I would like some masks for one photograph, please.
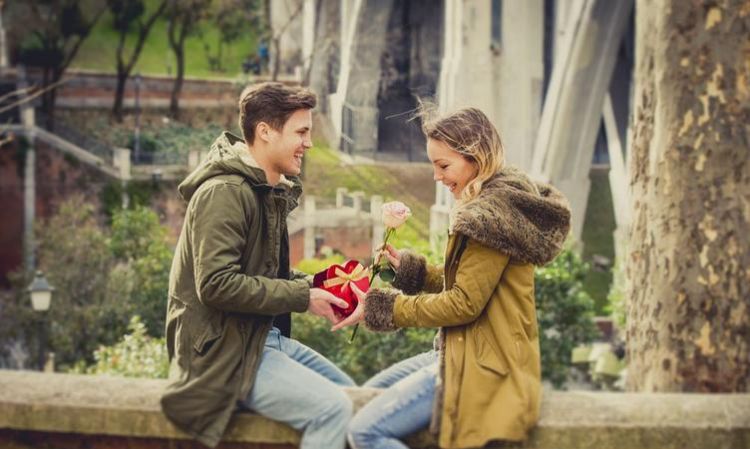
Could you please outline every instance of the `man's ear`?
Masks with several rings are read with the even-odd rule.
[[[258,138],[262,139],[266,143],[270,142],[271,138],[271,134],[273,130],[268,123],[261,121],[256,125],[255,134],[256,139]]]

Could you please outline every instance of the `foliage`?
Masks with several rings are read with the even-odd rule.
[[[320,318],[307,314],[299,314],[294,316],[293,337],[308,346],[323,354],[353,377],[360,384],[378,372],[401,360],[426,351],[432,348],[432,342],[436,331],[432,329],[420,329],[412,328],[390,333],[381,333],[371,332],[361,326],[354,344],[349,343],[352,328],[347,328],[336,333],[332,333],[328,322]]]
[[[113,216],[110,245],[111,253],[125,264],[121,269],[121,275],[125,278],[132,277],[134,288],[129,292],[130,305],[142,316],[150,335],[162,335],[165,322],[166,309],[165,309],[172,255],[172,251],[166,242],[166,230],[159,222],[158,216],[151,210],[141,205],[131,210],[120,210]]]
[[[296,268],[298,270],[308,274],[313,275],[327,268],[333,264],[339,264],[345,261],[344,255],[339,254],[333,254],[324,258],[303,259],[299,262]]]
[[[540,343],[542,359],[542,376],[558,387],[562,386],[567,378],[571,362],[571,353],[574,347],[592,341],[596,335],[596,328],[593,321],[594,311],[594,302],[583,289],[583,280],[589,267],[582,262],[579,256],[570,250],[565,250],[551,263],[544,267],[537,268],[535,275],[535,286],[538,324],[540,331]]]
[[[89,366],[79,364],[71,370],[80,373],[113,375],[129,377],[162,378],[167,378],[169,364],[166,344],[163,338],[155,338],[148,335],[145,325],[137,315],[132,317],[128,326],[129,333],[125,335],[119,342],[110,346],[100,346],[94,353],[95,363]]]
[[[32,348],[38,348],[37,320],[43,316],[48,335],[47,350],[55,352],[57,364],[63,369],[79,361],[92,362],[92,355],[97,346],[112,344],[124,334],[130,317],[135,313],[142,315],[144,324],[151,335],[159,336],[163,334],[167,288],[172,252],[165,240],[165,232],[154,212],[144,207],[115,211],[110,229],[99,221],[94,207],[81,196],[76,196],[60,204],[55,216],[39,224],[36,230],[39,266],[55,290],[49,311],[42,315],[35,315],[30,307],[26,287],[31,281],[30,274],[15,273],[13,277],[13,296],[3,299],[0,332],[1,341],[20,341]]]
[[[604,257],[611,261],[615,258],[613,234],[616,228],[615,216],[608,170],[592,170],[589,176],[591,184],[582,234],[583,250],[582,256],[584,261],[591,262],[594,256]],[[595,310],[597,315],[605,315],[608,310],[608,305],[607,295],[613,280],[611,266],[598,267],[594,266],[586,275],[583,281],[585,291],[591,296],[595,303]]]
[[[77,196],[61,204],[56,214],[38,226],[36,233],[39,246],[39,265],[44,271],[48,280],[56,289],[50,309],[47,313],[50,346],[55,353],[57,362],[65,366],[80,359],[90,358],[93,351],[98,345],[114,342],[124,332],[130,307],[125,299],[108,295],[110,270],[115,266],[116,260],[110,251],[107,233],[97,221],[94,208],[83,197]]]
[[[122,209],[122,196],[124,192],[127,192],[129,199],[129,207],[134,208],[140,206],[145,206],[149,204],[154,193],[157,188],[152,181],[129,181],[125,187],[118,181],[114,181],[107,184],[102,190],[100,194],[100,201],[101,199],[104,214],[111,220],[112,216],[118,211]]]
[[[253,22],[245,22],[240,36],[236,39],[225,41],[220,55],[215,55],[216,48],[211,49],[212,56],[221,58],[212,65],[206,58],[198,57],[204,52],[206,43],[222,42],[225,29],[219,20],[209,20],[200,24],[193,36],[188,36],[185,43],[186,64],[185,68],[187,76],[202,77],[216,76],[217,70],[234,75],[241,74],[241,61],[244,56],[255,51],[255,45],[257,30]],[[72,67],[113,73],[115,69],[112,58],[101,58],[102,54],[113,55],[116,51],[119,37],[112,24],[111,14],[107,14],[104,20],[92,30],[91,39],[87,39],[73,63]],[[149,36],[144,43],[142,52],[133,69],[137,72],[146,74],[172,76],[175,72],[175,60],[167,37],[169,22],[168,18],[163,16],[156,20]],[[246,14],[256,14],[257,6],[251,10],[239,9],[232,11],[233,15],[224,20],[238,20]],[[154,10],[157,5],[158,0],[145,0],[144,4],[147,10]],[[216,0],[212,10],[220,8],[224,0]],[[236,0],[241,3],[252,3],[248,0]],[[127,39],[132,39],[134,33],[130,32]]]

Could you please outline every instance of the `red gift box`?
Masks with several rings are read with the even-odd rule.
[[[367,292],[370,286],[369,275],[369,271],[356,260],[347,260],[343,266],[334,264],[314,276],[313,287],[321,288],[346,301],[349,306],[345,309],[334,305],[332,306],[335,312],[344,317],[351,315],[355,309],[358,303],[357,297],[350,286],[353,282],[362,292]]]

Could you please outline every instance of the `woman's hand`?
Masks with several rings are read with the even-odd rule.
[[[385,255],[394,270],[398,270],[400,266],[401,257],[401,253],[397,250],[390,244],[386,244],[386,247],[379,252],[377,256],[376,265],[379,262],[383,255]]]
[[[345,327],[359,323],[363,319],[365,303],[366,293],[362,292],[353,282],[349,284],[356,297],[357,297],[358,303],[352,314],[340,321],[331,328],[331,332],[336,331]]]

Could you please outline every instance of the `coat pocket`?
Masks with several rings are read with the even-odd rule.
[[[483,327],[479,327],[473,332],[477,349],[477,362],[479,366],[493,372],[498,375],[503,376],[507,375],[509,371],[508,366],[501,354],[494,348],[494,346],[485,334]]]
[[[200,331],[196,332],[196,335],[193,340],[193,349],[200,355],[205,354],[211,346],[222,334],[221,326],[217,319],[207,319],[202,325]]]

